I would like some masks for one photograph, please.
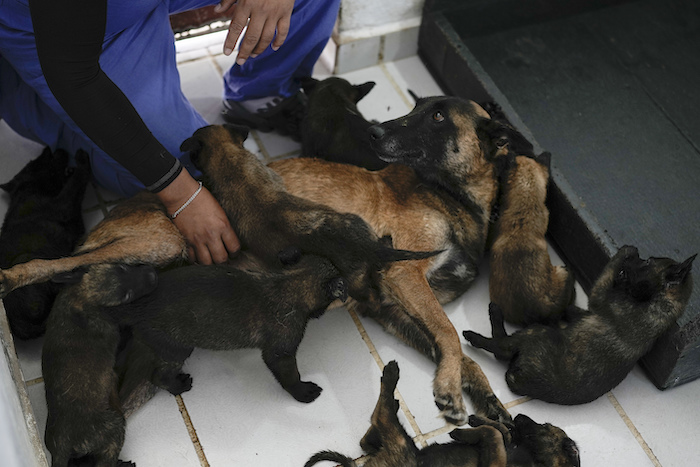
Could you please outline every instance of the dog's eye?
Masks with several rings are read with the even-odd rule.
[[[433,116],[433,120],[437,122],[441,122],[445,119],[444,118],[443,114],[439,111],[436,111]]]

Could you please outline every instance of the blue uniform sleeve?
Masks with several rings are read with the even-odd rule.
[[[34,28],[37,52],[43,73],[50,90],[69,116],[95,144],[128,170],[151,191],[156,192],[168,185],[182,170],[179,161],[162,146],[149,130],[129,100],[101,69],[99,63],[107,20],[107,0],[29,0],[30,12]]]

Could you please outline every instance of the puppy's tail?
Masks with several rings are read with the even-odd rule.
[[[337,452],[331,451],[322,451],[313,455],[307,462],[303,467],[310,467],[322,461],[329,461],[334,462],[344,467],[358,467],[354,460],[344,455]]]
[[[379,262],[385,264],[398,261],[416,260],[425,259],[435,256],[443,252],[445,250],[423,251],[414,251],[388,248],[380,248],[377,252]]]

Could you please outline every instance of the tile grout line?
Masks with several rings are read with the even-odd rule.
[[[207,460],[193,424],[181,395],[176,395],[175,399],[189,435],[192,442],[198,458],[202,467],[211,467]]]
[[[630,431],[654,465],[656,467],[663,467],[636,427],[612,392],[607,394],[609,400]]]
[[[38,377],[33,379],[25,381],[25,385],[28,387],[43,383],[44,381],[43,377]]]
[[[404,91],[400,87],[396,81],[391,73],[386,66],[385,62],[380,62],[379,66],[389,81],[392,86],[398,93],[401,98],[406,105],[409,110],[413,108],[414,105]]]
[[[369,337],[364,327],[356,313],[348,309],[347,310],[355,324],[363,340],[369,349],[370,353],[381,370],[383,371],[385,365],[380,357],[376,348]],[[397,388],[395,392],[395,396],[399,400],[399,404],[416,436],[413,438],[420,443],[422,447],[426,447],[427,445],[425,438],[402,396]]]
[[[518,399],[516,399],[507,403],[503,404],[506,409],[509,409],[525,403],[533,399],[529,396],[525,396]]]

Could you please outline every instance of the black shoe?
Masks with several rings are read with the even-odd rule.
[[[281,135],[289,136],[296,141],[301,141],[301,122],[304,117],[307,106],[307,97],[301,90],[290,97],[275,99],[264,107],[252,113],[238,102],[230,100],[224,100],[222,114],[225,121],[229,123],[248,126],[250,128],[265,132],[276,130]]]

